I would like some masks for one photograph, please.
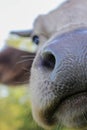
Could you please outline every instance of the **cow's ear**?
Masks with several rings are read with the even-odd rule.
[[[31,37],[33,30],[17,30],[19,31],[15,30],[17,31],[11,31],[10,34],[15,35],[22,37]]]
[[[19,50],[8,46],[9,47],[5,47],[5,49],[3,49],[0,53],[0,82],[5,84],[16,85],[21,84],[25,84],[29,82],[30,72],[30,71],[34,57],[35,57],[35,53],[31,53],[24,51]]]

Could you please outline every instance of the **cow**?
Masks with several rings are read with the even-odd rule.
[[[30,98],[33,118],[40,126],[46,129],[50,129],[56,126],[64,126],[68,129],[83,130],[87,130],[87,0],[68,0],[62,4],[57,8],[48,13],[49,14],[40,15],[35,19],[32,30],[22,31],[12,31],[11,34],[15,34],[22,37],[30,37],[34,43],[38,45],[36,52],[34,53],[23,51],[7,46],[0,52],[0,82],[7,84],[24,84],[29,83]],[[21,59],[25,62],[20,62]]]

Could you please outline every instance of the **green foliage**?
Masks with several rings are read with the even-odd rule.
[[[27,88],[23,87],[22,88],[18,87],[20,88],[9,88],[9,96],[5,98],[1,98],[0,101],[0,130],[40,130],[42,129],[38,127],[34,121],[32,117],[30,106],[29,97],[27,93],[27,89],[26,91]]]
[[[34,121],[32,117],[30,105],[29,98],[29,92],[27,95],[27,88],[23,87],[15,87],[13,88],[12,86],[8,88],[9,95],[7,96],[9,97],[4,98],[0,98],[0,130],[41,130],[43,129],[38,126],[37,125]],[[9,36],[6,41],[6,45],[7,43],[8,45],[16,48],[22,50],[33,52],[35,51],[37,46],[34,45],[29,38],[20,37],[13,35],[9,35]],[[3,89],[5,89],[4,87]]]

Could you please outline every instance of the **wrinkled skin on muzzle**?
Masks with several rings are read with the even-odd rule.
[[[87,126],[87,29],[85,28],[81,28],[59,35],[57,35],[54,37],[44,45],[43,46],[39,51],[36,56],[33,63],[31,71],[30,88],[32,106],[32,110],[34,119],[43,127],[47,128],[51,127],[55,125],[63,125],[72,128],[82,128],[82,129]]]

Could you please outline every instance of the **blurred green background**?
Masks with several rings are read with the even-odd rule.
[[[0,87],[0,130],[41,130],[43,129],[38,126],[37,125],[34,121],[32,117],[30,105],[29,98],[28,87],[26,86],[6,86],[1,84]],[[22,50],[24,50],[34,52],[36,50],[36,46],[31,42],[29,38],[18,37],[18,36],[13,35],[9,35],[8,39],[6,40],[6,44],[7,44],[13,47],[18,48]]]

